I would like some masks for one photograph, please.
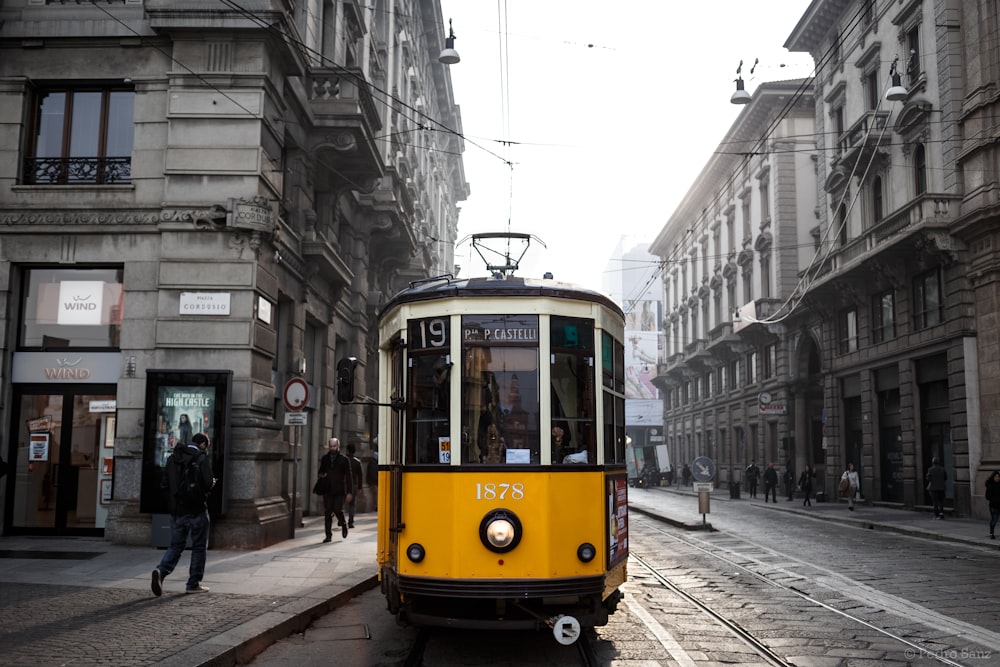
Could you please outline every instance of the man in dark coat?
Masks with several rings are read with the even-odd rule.
[[[210,460],[206,453],[211,441],[205,433],[196,433],[190,443],[179,443],[167,461],[167,472],[169,487],[169,503],[171,518],[171,541],[158,566],[152,573],[151,589],[155,596],[161,596],[163,579],[173,572],[184,550],[189,537],[191,541],[191,555],[186,593],[204,593],[210,588],[200,585],[205,569],[210,522],[206,499],[215,483]],[[186,493],[186,469],[193,464],[195,468],[192,482],[195,486]]]
[[[777,503],[776,496],[776,491],[778,483],[778,478],[777,471],[775,470],[773,462],[769,462],[767,467],[763,475],[765,498],[765,503],[768,502],[769,494],[773,501],[773,502]]]
[[[352,498],[347,503],[348,528],[354,529],[354,519],[356,511],[356,500],[358,495],[363,487],[363,480],[362,465],[360,460],[355,455],[356,450],[353,444],[347,445],[347,455],[351,468],[354,487],[354,492]]]
[[[330,542],[332,538],[332,518],[335,513],[342,531],[342,537],[347,538],[349,526],[343,511],[344,504],[353,500],[354,487],[351,466],[347,457],[340,453],[340,442],[338,438],[329,438],[328,443],[328,452],[320,460],[319,477],[328,479],[326,491],[323,496],[324,500],[325,535],[323,542]]]

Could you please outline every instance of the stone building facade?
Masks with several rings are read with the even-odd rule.
[[[468,195],[462,161],[461,121],[447,66],[437,62],[446,29],[438,0],[347,2],[273,0],[240,4],[154,0],[90,3],[14,0],[0,6],[0,345],[3,351],[0,417],[4,458],[13,464],[2,499],[4,533],[101,534],[116,544],[155,544],[164,507],[157,483],[166,451],[193,430],[209,432],[219,485],[212,495],[213,546],[262,547],[293,535],[302,514],[320,511],[309,492],[327,437],[337,436],[365,459],[373,455],[374,408],[337,404],[335,361],[349,356],[358,358],[358,395],[374,385],[374,318],[382,301],[413,279],[452,272],[459,203]],[[291,378],[302,378],[308,391],[288,408],[282,393]],[[286,425],[286,412],[301,412],[297,425]]]
[[[742,367],[737,392],[757,392],[758,401],[747,400],[745,414],[730,413],[727,426],[734,429],[749,418],[749,444],[759,460],[817,468],[819,488],[832,497],[840,473],[850,461],[860,470],[865,500],[905,507],[926,507],[925,473],[937,457],[949,472],[945,506],[959,514],[987,516],[982,483],[1000,461],[997,442],[998,386],[996,322],[997,315],[996,174],[992,167],[996,86],[999,80],[996,3],[925,0],[818,0],[809,6],[784,45],[790,50],[811,53],[817,66],[811,90],[815,127],[808,151],[813,157],[816,189],[809,191],[799,182],[785,196],[807,202],[799,211],[798,230],[812,236],[812,246],[783,259],[791,269],[773,302],[757,274],[740,304],[713,322],[745,346],[777,345],[776,377],[766,379],[769,354],[757,360],[752,376]],[[685,407],[682,400],[665,408],[687,422],[680,435],[692,455],[705,454],[707,425],[699,427],[700,404]],[[667,369],[679,378],[703,373],[697,349],[688,345]],[[670,222],[660,237],[675,242],[693,221],[689,215]],[[754,224],[751,262],[758,265],[766,259],[758,247],[765,233]],[[770,84],[764,84],[733,127],[743,124]],[[765,405],[788,411],[768,418],[759,413]],[[663,242],[658,253],[666,259],[673,246]],[[708,366],[721,367],[724,362],[712,353]],[[712,201],[709,187],[699,196]]]

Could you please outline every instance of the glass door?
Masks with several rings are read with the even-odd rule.
[[[33,392],[29,390],[16,390],[15,403],[17,410],[14,423],[16,450],[13,496],[8,524],[15,532],[35,532],[63,534],[92,534],[103,529],[113,484],[113,453],[116,398],[111,387],[106,391],[72,387],[53,393]],[[52,386],[42,391],[52,391]]]

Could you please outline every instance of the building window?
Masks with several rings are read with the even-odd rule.
[[[868,100],[868,109],[873,110],[878,109],[881,100],[879,74],[878,70],[872,70],[866,77],[865,83]]]
[[[732,390],[738,388],[739,382],[739,359],[734,359],[729,362],[728,378],[729,382],[729,389]]]
[[[747,384],[755,384],[757,381],[757,354],[756,349],[746,354],[746,364]]]
[[[741,207],[743,222],[743,242],[745,243],[749,241],[752,236],[750,205],[750,196],[748,191],[742,199],[742,207]]]
[[[770,258],[768,254],[763,254],[760,259],[761,281],[761,298],[768,298],[772,296],[771,281]]]
[[[721,365],[716,368],[716,389],[717,393],[723,393],[727,390],[726,379],[726,365]]]
[[[19,349],[45,351],[71,349],[86,349],[95,350],[119,348],[124,298],[121,268],[73,269],[51,268],[28,269],[25,279],[26,291],[22,297],[23,322],[20,331]]]
[[[915,193],[918,195],[924,194],[927,189],[927,175],[926,154],[924,144],[920,144],[915,147],[914,152],[913,164]]]
[[[918,276],[914,281],[914,306],[915,328],[919,330],[940,324],[942,320],[942,307],[940,269],[935,269]]]
[[[842,246],[846,245],[849,239],[848,228],[847,208],[845,203],[841,203],[837,211],[837,216],[836,218],[838,227],[837,232],[837,237],[840,245]]]
[[[874,343],[879,343],[895,338],[895,313],[894,292],[890,290],[874,296],[873,304],[872,338]]]
[[[919,56],[920,52],[919,26],[915,26],[906,33],[906,40],[909,51],[909,55],[906,65],[906,71],[908,82],[910,85],[915,84],[921,73]]]
[[[836,106],[831,113],[834,133],[834,139],[839,143],[840,139],[844,132],[844,113],[843,106]]]
[[[763,371],[765,380],[775,377],[777,373],[777,345],[773,343],[765,346],[763,359],[764,369]]]
[[[743,292],[744,294],[743,303],[746,304],[753,300],[752,293],[752,269],[750,264],[748,264],[742,275],[743,275]]]
[[[760,196],[761,226],[762,228],[770,222],[770,211],[769,207],[770,203],[769,198],[769,182],[765,180],[760,182],[759,191]]]
[[[736,308],[736,286],[735,279],[727,283],[727,289],[728,307],[730,312],[734,312]]]
[[[851,308],[841,311],[838,318],[838,347],[841,354],[857,351],[858,347],[858,321],[856,308]]]
[[[134,135],[134,90],[94,87],[84,88],[54,87],[38,91],[33,116],[29,153],[25,161],[23,178],[26,185],[126,184],[131,182],[131,157]]]
[[[884,217],[884,207],[882,181],[881,177],[875,177],[872,182],[871,189],[872,215],[872,224],[878,224]]]
[[[726,231],[728,239],[728,247],[729,253],[735,252],[735,223],[734,214],[731,213],[726,216]]]

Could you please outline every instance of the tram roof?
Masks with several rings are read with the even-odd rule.
[[[409,287],[404,289],[392,296],[382,309],[382,313],[404,303],[445,298],[536,297],[556,298],[588,301],[600,304],[623,316],[621,307],[606,295],[573,283],[563,282],[548,278],[527,278],[519,276],[488,276],[457,279],[449,275],[411,282]]]

